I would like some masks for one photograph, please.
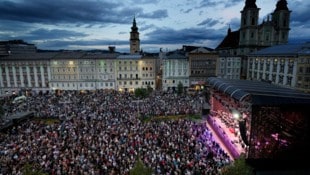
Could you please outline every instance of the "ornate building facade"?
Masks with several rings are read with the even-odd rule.
[[[241,58],[241,78],[246,78],[247,68],[247,59],[246,55],[255,51],[268,47],[281,44],[286,44],[288,41],[289,32],[290,28],[290,15],[291,11],[288,9],[286,0],[278,0],[275,10],[259,25],[259,9],[256,4],[256,0],[246,0],[245,5],[241,12],[241,18],[240,27],[238,31],[233,31],[229,28],[226,36],[216,49],[222,54]]]
[[[190,70],[189,74],[190,87],[195,88],[195,90],[199,90],[203,88],[204,88],[205,83],[207,80],[207,78],[216,76],[217,61],[219,57],[217,52],[216,52],[212,49],[204,47],[199,47],[195,49],[194,49],[188,53],[189,65],[189,70]]]

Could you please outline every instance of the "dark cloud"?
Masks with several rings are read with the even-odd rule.
[[[156,4],[161,0],[131,0],[131,3],[136,5],[139,4]]]
[[[200,8],[211,7],[209,8],[215,7],[219,5],[224,5],[225,8],[233,6],[241,2],[243,2],[243,0],[230,0],[226,1],[222,0],[202,0],[200,3],[199,9]]]
[[[34,31],[33,31],[26,35],[27,36],[21,37],[23,38],[31,40],[39,40],[43,38],[43,35],[45,40],[63,39],[67,39],[81,37],[85,37],[89,35],[80,32],[76,32],[67,30],[61,30],[57,29],[49,30],[43,29],[39,29]]]
[[[186,14],[189,13],[194,9],[189,8],[191,9],[184,10],[186,9],[182,9],[179,11]]]
[[[138,30],[141,32],[146,31],[144,30],[152,29],[156,28],[156,26],[152,24],[146,24],[148,25],[144,25]]]
[[[7,20],[1,20],[0,18],[0,31],[3,32],[11,32],[13,31],[17,33],[28,31],[28,30],[36,28],[31,24],[23,22],[18,22]]]
[[[291,11],[292,9],[291,18],[291,23],[301,25],[306,25],[308,29],[310,26],[310,21],[309,14],[310,4],[308,1],[307,3],[303,2],[295,2],[295,3],[291,5],[293,6],[289,6],[291,4],[288,4]]]
[[[124,41],[120,40],[76,40],[72,41],[58,40],[53,40],[51,41],[45,42],[38,44],[42,47],[40,48],[49,49],[53,49],[72,48],[76,48],[88,46],[97,46],[114,45],[125,45],[129,46],[129,42],[128,40]]]
[[[221,30],[217,30],[201,28],[190,28],[179,30],[175,30],[171,28],[157,28],[157,29],[149,33],[145,34],[148,38],[144,39],[144,43],[149,44],[183,44],[196,43],[200,43],[206,40],[211,40],[221,38],[223,38],[226,32]]]
[[[216,47],[219,42],[225,37],[229,25],[234,32],[240,28],[240,18],[231,19],[222,29],[210,29],[217,24],[223,24],[222,19],[218,17],[215,13],[213,17],[207,17],[199,23],[191,28],[185,28],[177,30],[171,27],[160,26],[151,19],[162,20],[169,17],[168,11],[165,6],[158,8],[145,9],[143,5],[146,3],[148,8],[159,3],[162,0],[135,0],[121,1],[95,0],[23,0],[0,0],[0,40],[18,39],[22,39],[30,43],[36,44],[38,48],[49,49],[61,49],[77,47],[81,48],[85,47],[89,48],[92,47],[97,48],[104,45],[113,45],[123,47],[129,47],[129,33],[133,17],[136,16],[140,34],[141,46],[145,45],[147,49],[155,49],[160,45],[178,45],[198,43],[212,43],[215,45],[207,47]],[[310,8],[310,3],[303,1],[288,1],[288,6],[291,11],[291,21],[290,42],[305,41],[309,40],[307,33],[310,27],[310,19],[307,14]],[[197,2],[187,1],[178,2],[173,8],[179,9],[180,12],[190,15],[194,13],[201,15],[208,11],[205,9],[214,8],[221,9],[237,5],[239,2],[244,4],[244,0],[201,0]],[[124,29],[118,33],[125,36],[128,33],[128,39],[120,40],[114,39],[106,40],[94,40],[86,39],[88,35],[80,31],[81,28],[86,29],[103,28],[103,33],[107,30],[114,30],[116,27],[124,24],[128,25],[128,30]],[[181,25],[179,22],[174,25]],[[110,29],[105,28],[109,26]]]
[[[167,10],[155,10],[157,11],[153,11],[152,13],[138,13],[138,17],[141,18],[139,17],[144,18],[155,18],[159,19],[168,17],[168,13]]]
[[[78,24],[83,23],[116,23],[118,24],[131,22],[132,17],[135,14],[141,14],[141,17],[150,18],[160,18],[167,17],[167,12],[164,10],[160,10],[148,13],[144,13],[142,8],[132,7],[128,7],[122,3],[115,3],[108,1],[96,1],[92,0],[88,1],[80,0],[60,0],[46,1],[38,0],[16,1],[10,1],[6,0],[0,2],[0,19],[33,23],[43,23],[47,24],[64,23],[74,23]]]
[[[218,20],[212,19],[213,18],[208,18],[206,19],[197,25],[199,26],[203,26],[212,27],[217,24],[220,23],[222,24],[223,23]]]

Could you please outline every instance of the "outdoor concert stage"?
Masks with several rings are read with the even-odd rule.
[[[273,85],[265,82],[245,80],[232,80],[217,78],[209,78],[207,81],[210,88],[210,101],[211,107],[207,122],[226,146],[232,156],[236,159],[240,154],[244,153],[248,162],[258,169],[290,167],[296,166],[303,167],[307,166],[306,161],[310,156],[310,128],[310,109],[310,94],[306,94],[298,91]]]

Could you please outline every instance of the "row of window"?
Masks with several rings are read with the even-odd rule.
[[[47,77],[45,76],[36,75],[38,76],[31,75],[29,76],[24,75],[22,76],[17,76],[13,77],[11,74],[8,78],[7,80],[7,76],[3,75],[0,78],[1,79],[3,80],[1,81],[8,82],[10,79],[10,82],[14,82],[14,80],[19,82],[22,81],[25,83],[30,82],[34,82],[36,81],[41,82],[43,81],[42,78],[42,76],[45,80],[44,81],[47,81]]]
[[[299,67],[299,73],[303,73],[310,74],[310,67]]]
[[[119,64],[123,64],[121,63],[126,64],[127,64],[127,61],[119,61]],[[129,60],[129,64],[132,64],[134,62],[130,61]],[[135,64],[138,64],[138,61],[135,61]],[[148,63],[147,61],[146,63]],[[152,63],[151,61],[150,63]]]
[[[226,64],[227,66],[228,67],[241,67],[241,63],[239,62],[221,62],[221,67],[224,68],[225,66]]]
[[[182,72],[180,71],[178,71],[178,75],[175,71],[171,72],[172,71],[168,72],[165,72],[165,76],[182,76]],[[187,72],[185,69],[183,72],[183,76],[187,76]]]
[[[164,83],[168,83],[166,82],[170,83],[171,81],[170,79],[170,81],[168,80],[164,80]],[[176,80],[172,80],[173,85],[174,84],[177,82]],[[189,82],[186,80],[183,82],[186,84]],[[179,84],[181,81],[178,81]]]
[[[234,73],[238,75],[240,74],[240,69],[238,68],[229,68],[227,69],[221,69],[221,73],[222,75],[227,73],[230,74],[232,73],[233,75]]]
[[[34,73],[35,70],[35,68],[37,73],[41,72],[42,73],[47,73],[47,67],[42,67],[42,72],[41,71],[41,67],[29,67],[29,73]],[[20,72],[20,67],[15,67],[15,72],[16,74],[21,73],[27,73],[27,68],[25,67],[21,67],[21,71]],[[12,67],[7,67],[7,71],[10,73],[13,73],[14,72],[14,68]],[[1,70],[2,74],[6,73],[6,69],[5,67],[1,67]]]
[[[110,88],[114,87],[114,83],[112,82],[105,82],[105,83],[103,82],[95,84],[97,83],[91,83],[85,82],[87,83],[78,83],[78,87],[76,85],[76,83],[52,83],[52,86],[57,88],[62,87],[62,88],[67,87],[76,87],[78,88],[79,86],[80,88],[87,87],[94,87],[98,86],[103,87],[110,87]]]
[[[216,65],[216,60],[212,61],[214,60],[209,60],[205,61],[193,61],[191,64],[192,67],[207,67],[211,65],[215,65],[214,66]]]
[[[125,81],[121,81],[117,83],[121,86],[124,85],[129,85],[127,84],[132,85],[133,85],[133,82],[135,85],[139,85],[139,82],[137,81],[132,82],[134,81],[127,81],[129,82]],[[142,81],[142,85],[154,85],[154,81]]]
[[[266,64],[264,68],[264,64],[260,64],[258,69],[258,64],[254,64],[254,70],[267,71],[278,72],[278,69],[279,71],[279,73],[285,73],[285,65],[280,64],[278,67],[278,65],[273,65],[271,68],[270,64]],[[289,65],[287,68],[287,72],[288,74],[292,74],[293,73],[294,65]],[[271,70],[269,69],[272,68]],[[279,69],[278,68],[279,66]]]
[[[291,76],[278,75],[274,74],[264,73],[266,74],[260,73],[258,74],[254,74],[254,77],[252,78],[256,78],[262,80],[262,79],[266,80],[270,80],[271,81],[279,84],[283,84],[291,86],[292,85],[292,81],[293,77]],[[253,72],[250,71],[250,75],[252,75]],[[286,78],[286,82],[284,82],[284,78]]]
[[[258,63],[258,62],[263,63],[270,64],[272,60],[273,64],[279,64],[277,63],[284,64],[285,64],[285,62],[287,59],[289,64],[294,64],[294,59],[290,58],[292,59],[276,58],[257,58],[253,59],[249,59],[249,63],[252,64],[253,62]]]
[[[123,67],[123,70],[125,71],[129,70],[127,71],[134,71],[132,70],[137,71],[138,71],[138,67],[136,66],[135,68],[131,66],[131,68],[130,66],[128,70],[127,67]],[[120,71],[122,71],[122,67],[120,65],[119,70]]]
[[[37,83],[34,81],[33,80],[29,82],[26,80],[22,81],[24,82],[20,81],[16,81],[16,83],[12,82],[3,81],[3,87],[15,87],[16,84],[16,87],[43,87],[43,83],[41,82],[37,82]],[[48,87],[48,82],[46,82],[44,87]]]

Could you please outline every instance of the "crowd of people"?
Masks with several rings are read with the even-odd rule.
[[[137,160],[141,159],[145,166],[150,167],[155,175],[170,175],[219,174],[222,167],[231,163],[231,159],[215,141],[210,131],[204,122],[193,121],[188,119],[170,120],[152,120],[148,122],[141,121],[139,116],[142,114],[147,117],[176,115],[181,114],[198,114],[201,110],[201,96],[176,95],[172,93],[154,92],[146,99],[138,100],[132,94],[113,91],[100,91],[81,93],[74,91],[66,91],[60,94],[31,95],[24,103],[11,105],[7,102],[7,115],[19,111],[34,111],[37,117],[56,118],[58,122],[47,123],[41,120],[28,120],[14,127],[6,132],[0,133],[0,174],[22,174],[22,168],[26,164],[30,164],[48,174],[87,174],[91,175],[108,174],[128,174]]]

